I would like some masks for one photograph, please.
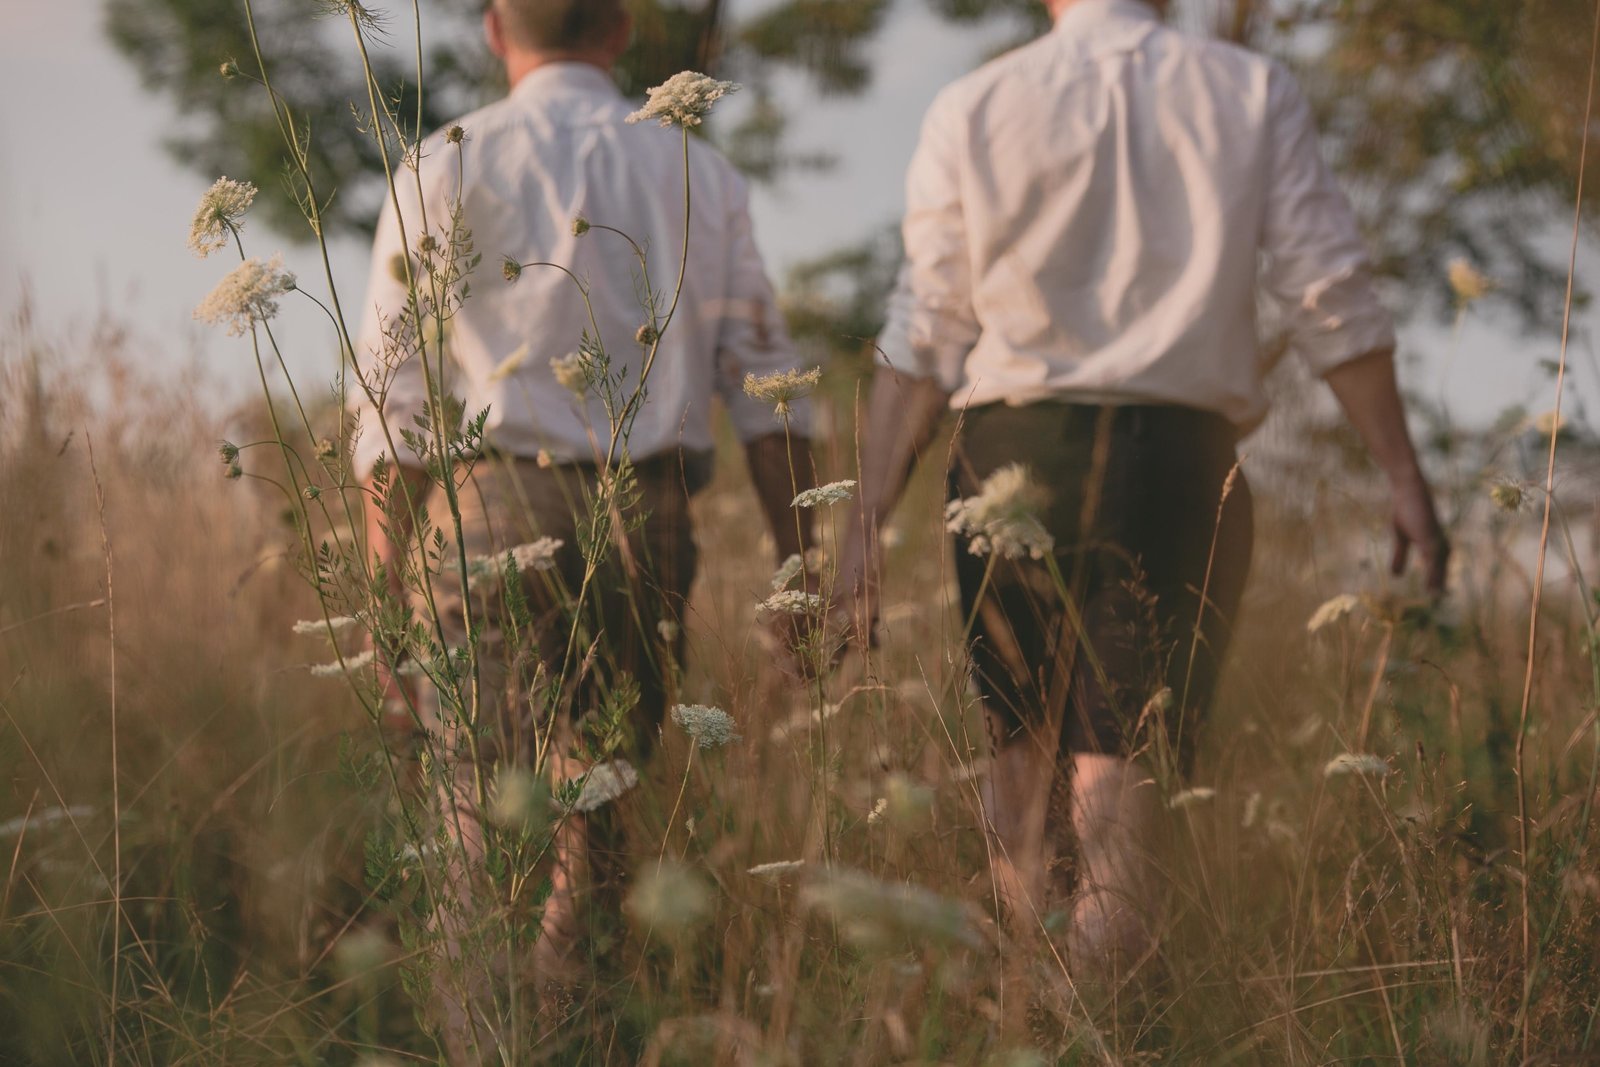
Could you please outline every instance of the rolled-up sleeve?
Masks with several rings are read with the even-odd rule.
[[[914,376],[936,378],[945,389],[953,392],[963,380],[966,359],[979,338],[980,328],[973,305],[969,244],[961,197],[961,162],[966,151],[961,123],[940,98],[928,112],[907,174],[904,230],[905,260],[889,303],[886,322],[878,343],[878,362]]]
[[[403,169],[396,177],[396,191],[404,211],[397,212],[393,198],[386,199],[376,229],[362,324],[354,342],[354,363],[365,385],[350,382],[348,406],[357,421],[357,437],[352,456],[353,473],[364,479],[383,455],[391,461],[413,466],[417,462],[400,438],[401,430],[413,429],[413,416],[422,413],[428,395],[408,308],[409,293],[404,266],[407,238],[415,245],[423,233],[422,202],[412,175]],[[430,229],[438,229],[438,219],[429,213]],[[399,455],[391,454],[390,436]]]
[[[1320,154],[1313,115],[1293,76],[1275,64],[1269,85],[1268,191],[1262,243],[1267,262],[1263,277],[1268,294],[1283,308],[1292,347],[1316,376],[1325,375],[1346,361],[1395,344],[1394,322],[1377,298],[1372,281],[1370,260],[1349,203]]]
[[[718,317],[715,382],[741,441],[747,441],[782,430],[771,404],[753,399],[744,393],[744,375],[760,376],[803,368],[786,329],[776,296],[753,236],[746,182],[730,170],[726,177],[728,279],[726,296],[714,309]],[[811,428],[811,408],[809,402],[801,400],[790,405],[788,428],[798,436],[808,436]]]

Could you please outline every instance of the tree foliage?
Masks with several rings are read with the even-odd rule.
[[[1554,235],[1566,222],[1577,180],[1596,0],[1176,0],[1175,19],[1187,29],[1213,33],[1283,56],[1296,68],[1318,111],[1330,153],[1367,224],[1382,272],[1435,297],[1432,307],[1449,307],[1445,262],[1464,255],[1497,281],[1497,296],[1518,308],[1530,324],[1557,322],[1566,263]],[[826,152],[794,148],[776,89],[782,76],[798,74],[821,94],[857,94],[872,83],[871,46],[882,34],[894,0],[697,0],[632,0],[636,40],[617,71],[623,91],[635,95],[684,68],[739,80],[747,89],[734,126],[717,131],[730,156],[756,180],[831,162]],[[207,177],[226,172],[263,181],[263,207],[286,234],[305,233],[277,117],[263,93],[247,82],[261,73],[243,0],[107,0],[107,31],[150,88],[171,98],[181,117],[169,148]],[[347,8],[351,0],[248,0],[274,83],[306,137],[317,187],[335,191],[322,210],[327,232],[364,232],[376,216],[383,184],[366,91],[345,18],[314,17]],[[384,98],[425,133],[503,89],[478,27],[481,0],[419,0],[425,34],[417,43],[409,4],[376,21],[382,46],[371,57]],[[904,0],[953,23],[1007,19],[1022,39],[1045,27],[1044,7],[1036,0]],[[804,284],[829,276],[828,292],[857,263],[873,287],[880,286],[885,246],[874,240],[824,264]],[[226,81],[218,69],[231,59],[241,76]],[[277,190],[261,179],[275,172],[286,176]],[[418,52],[428,91],[418,96]]]

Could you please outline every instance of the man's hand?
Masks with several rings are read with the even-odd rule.
[[[1430,487],[1419,474],[1415,477],[1403,479],[1392,486],[1393,519],[1395,542],[1390,571],[1397,576],[1403,573],[1412,549],[1418,553],[1427,590],[1436,597],[1444,593],[1451,548],[1436,515]]]
[[[1403,572],[1413,546],[1421,557],[1426,587],[1434,596],[1444,593],[1450,546],[1437,519],[1429,486],[1422,472],[1406,424],[1403,405],[1397,387],[1391,351],[1384,348],[1349,361],[1329,372],[1326,378],[1347,417],[1390,482],[1393,501],[1393,519],[1396,541],[1391,567],[1396,576]]]

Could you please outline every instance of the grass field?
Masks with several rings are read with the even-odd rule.
[[[1203,742],[1197,777],[1173,807],[1175,904],[1158,987],[1120,1004],[1085,1006],[1046,940],[996,925],[974,784],[983,771],[981,730],[965,680],[935,462],[925,464],[897,519],[882,648],[810,690],[772,669],[751,625],[773,567],[733,448],[696,508],[703,569],[694,598],[682,699],[726,708],[742,738],[696,757],[670,724],[632,810],[630,835],[642,869],[676,856],[668,897],[696,905],[673,935],[618,917],[606,928],[625,964],[541,1041],[551,1062],[764,1063],[1578,1064],[1599,1061],[1600,860],[1592,817],[1600,746],[1594,596],[1570,564],[1595,572],[1594,459],[1577,432],[1565,432],[1519,779],[1518,744],[1543,491],[1505,487],[1541,470],[1547,435],[1520,423],[1433,457],[1458,548],[1450,600],[1434,610],[1385,577],[1386,523],[1378,478],[1308,404],[1287,404],[1247,447],[1258,503],[1257,559],[1229,674]],[[22,1064],[360,1064],[432,1062],[438,1054],[420,1022],[418,888],[377,861],[402,800],[374,770],[379,735],[343,680],[308,674],[327,652],[290,629],[316,611],[282,499],[254,481],[223,479],[216,441],[265,436],[253,410],[216,422],[169,380],[139,370],[149,355],[108,326],[71,339],[41,338],[14,320],[0,345],[0,834],[0,1062]],[[840,365],[824,381],[823,467],[848,476],[853,371]],[[1324,773],[1342,753],[1381,756],[1386,773]],[[1312,613],[1339,593],[1358,596],[1344,616],[1308,633]],[[804,860],[799,870],[753,876],[753,865]]]

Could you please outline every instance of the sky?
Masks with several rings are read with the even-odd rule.
[[[103,38],[100,0],[0,0],[0,154],[0,315],[11,318],[27,299],[40,337],[65,338],[105,314],[131,329],[154,361],[199,357],[226,387],[248,389],[255,370],[247,343],[192,321],[192,310],[226,269],[220,259],[198,260],[185,247],[189,218],[209,179],[179,165],[161,147],[175,117],[169,101],[144,93],[130,67]],[[944,24],[923,13],[923,5],[901,0],[874,47],[875,87],[864,97],[815,100],[801,78],[780,82],[794,115],[791,146],[796,151],[827,149],[842,157],[841,166],[821,174],[796,174],[754,191],[753,210],[759,243],[776,278],[794,263],[857,241],[897,219],[903,180],[923,111],[938,88],[980,62],[999,42],[999,26],[986,33]],[[1485,423],[1514,402],[1538,411],[1550,408],[1554,393],[1537,364],[1558,352],[1555,336],[1523,337],[1512,323],[1475,310],[1458,334],[1430,319],[1408,328],[1403,335],[1403,376],[1410,388],[1445,400],[1461,423]],[[337,359],[322,314],[302,300],[276,323],[295,378],[331,379]],[[1592,428],[1600,411],[1600,376],[1587,329],[1598,310],[1584,310],[1574,319],[1573,390],[1567,406]],[[314,253],[258,226],[247,231],[251,255],[283,250],[288,264],[310,287],[323,285]],[[334,273],[347,306],[365,284],[366,251],[346,240],[334,248]],[[1595,257],[1586,255],[1580,265],[1580,285]]]

